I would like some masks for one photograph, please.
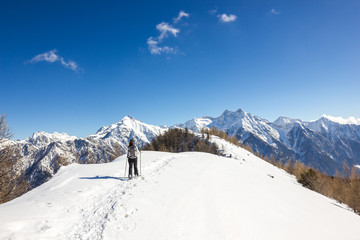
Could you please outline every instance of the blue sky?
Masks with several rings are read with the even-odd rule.
[[[336,116],[360,118],[360,26],[360,0],[278,1],[183,1],[27,1],[5,0],[0,2],[0,113],[6,113],[9,124],[15,134],[14,139],[26,138],[35,131],[62,132],[83,137],[96,132],[101,126],[112,124],[126,115],[131,115],[144,122],[157,125],[170,125],[206,115],[217,117],[226,109],[233,110],[240,108],[271,121],[282,115],[307,120],[319,119],[324,114]]]

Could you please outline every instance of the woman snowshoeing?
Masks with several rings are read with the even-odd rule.
[[[135,146],[134,141],[132,138],[129,143],[127,154],[128,161],[129,165],[129,174],[128,176],[130,180],[133,177],[132,172],[132,168],[134,168],[134,171],[135,177],[138,177],[139,174],[137,166],[137,158],[139,154],[139,151],[137,147]]]

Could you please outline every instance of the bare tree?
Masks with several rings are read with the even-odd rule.
[[[360,175],[357,168],[355,167],[353,167],[351,172],[349,189],[348,204],[356,213],[360,214]]]
[[[0,117],[0,204],[19,196],[27,191],[27,181],[25,180],[24,173],[18,174],[16,172],[16,163],[19,158],[19,151],[13,146],[9,140],[12,136],[12,133],[7,124],[6,115],[2,114]]]
[[[3,114],[0,117],[0,144],[4,142],[8,139],[10,139],[13,135],[11,131],[7,125],[6,116],[7,115]]]

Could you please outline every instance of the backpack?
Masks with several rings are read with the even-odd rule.
[[[134,146],[129,146],[128,149],[128,155],[127,153],[128,158],[133,159],[135,159],[137,157],[136,154],[136,147]]]

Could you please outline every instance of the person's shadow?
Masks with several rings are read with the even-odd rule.
[[[128,179],[128,177],[120,177],[104,176],[96,176],[94,177],[81,177],[78,179],[92,179],[94,180],[99,179],[97,180],[106,179],[113,179],[123,181],[127,181]]]

